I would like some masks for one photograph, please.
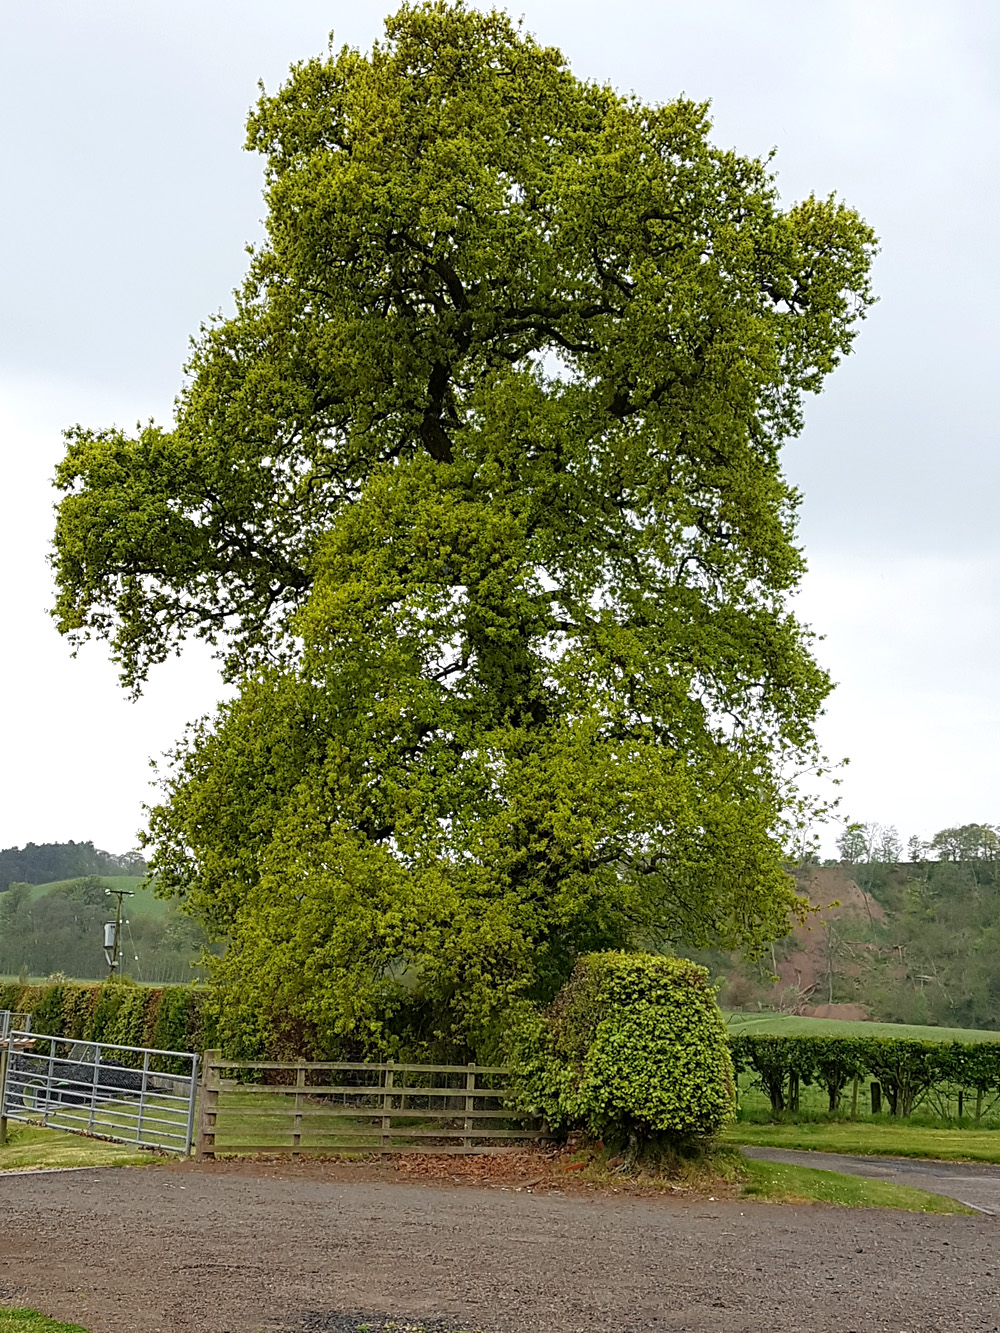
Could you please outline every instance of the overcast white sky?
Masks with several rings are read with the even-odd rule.
[[[955,821],[1000,820],[1000,711],[995,690],[1000,649],[1000,534],[995,520],[1000,464],[994,395],[998,354],[996,233],[1000,104],[1000,6],[993,0],[773,0],[525,0],[514,8],[541,40],[563,47],[577,73],[659,101],[684,93],[712,101],[716,142],[756,156],[777,145],[780,188],[789,202],[811,191],[836,193],[861,210],[883,238],[876,278],[881,299],[846,363],[809,408],[805,433],[787,452],[787,470],[805,494],[801,533],[810,566],[800,610],[825,638],[820,655],[840,683],[821,730],[830,755],[851,757],[842,789],[844,813],[926,836]],[[14,0],[0,21],[0,99],[6,132],[4,209],[0,210],[0,430],[4,720],[0,845],[84,838],[115,852],[133,846],[150,777],[148,763],[218,698],[219,684],[207,654],[194,651],[160,669],[140,703],[126,702],[101,646],[73,659],[46,616],[53,596],[46,561],[53,497],[49,484],[65,425],[167,420],[189,337],[208,314],[227,305],[262,217],[260,161],[241,151],[244,119],[260,78],[273,91],[291,62],[323,50],[331,28],[338,42],[369,46],[394,1],[243,0]]]

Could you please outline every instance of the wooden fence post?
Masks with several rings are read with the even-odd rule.
[[[196,1153],[196,1160],[215,1160],[215,1140],[221,1075],[216,1063],[221,1057],[221,1049],[205,1051],[202,1067],[199,1120]]]
[[[300,1059],[297,1064],[296,1073],[295,1113],[293,1118],[292,1153],[293,1158],[299,1158],[301,1155],[299,1151],[301,1145],[303,1090],[306,1085],[306,1063]]]
[[[474,1110],[474,1095],[470,1095],[470,1092],[474,1093],[476,1081],[475,1065],[470,1062],[466,1076],[466,1090],[465,1107],[466,1115],[463,1128],[468,1131],[475,1127],[471,1114]],[[473,1145],[472,1137],[464,1137],[463,1146],[467,1149],[471,1149]]]
[[[8,1067],[8,1046],[6,1042],[0,1045],[0,1147],[5,1146],[7,1139],[7,1118],[5,1114],[6,1094],[6,1083]]]
[[[799,1074],[793,1070],[789,1075],[788,1094],[788,1109],[793,1112],[799,1111]]]
[[[394,1084],[394,1078],[393,1061],[388,1061],[385,1069],[381,1146],[383,1150],[391,1149],[391,1132],[392,1091]]]

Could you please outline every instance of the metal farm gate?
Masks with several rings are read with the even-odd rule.
[[[192,1142],[197,1091],[198,1058],[196,1054],[73,1040],[11,1028],[0,1044],[0,1118],[17,1120],[188,1155]]]
[[[11,1030],[16,1029],[23,1031],[29,1030],[31,1025],[31,1015],[8,1010],[0,1010],[0,1041],[6,1041]]]

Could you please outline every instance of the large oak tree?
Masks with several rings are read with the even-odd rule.
[[[658,942],[753,947],[785,930],[794,895],[780,860],[792,769],[815,758],[813,724],[830,686],[787,602],[804,570],[794,531],[797,498],[780,471],[780,446],[802,426],[802,403],[845,354],[869,302],[870,228],[833,198],[782,208],[768,164],[711,146],[706,108],[688,101],[652,106],[575,77],[558,51],[540,47],[502,14],[439,3],[402,8],[369,54],[349,49],[301,64],[249,117],[249,146],[267,161],[267,241],[255,251],[234,314],[202,329],[170,429],[69,431],[56,538],[59,626],[72,637],[108,637],[129,687],[192,634],[217,643],[239,694],[181,744],[150,828],[160,881],[230,945],[217,973],[231,1021],[248,1038],[283,1027],[320,1049],[425,1044],[483,1049],[509,999],[553,995],[581,950]]]

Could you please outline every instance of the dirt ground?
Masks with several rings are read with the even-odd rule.
[[[0,1177],[0,1303],[26,1303],[99,1333],[337,1333],[358,1325],[349,1312],[503,1333],[1000,1333],[1000,1233],[996,1219],[784,1206],[590,1188],[578,1180],[551,1181],[529,1159],[497,1168],[482,1159],[455,1159],[442,1174],[405,1159],[401,1163],[282,1165],[184,1164]]]

